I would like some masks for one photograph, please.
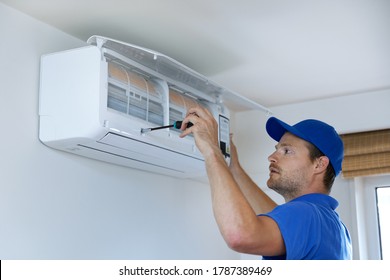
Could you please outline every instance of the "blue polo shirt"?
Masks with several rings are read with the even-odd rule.
[[[263,259],[309,260],[325,260],[352,259],[352,247],[349,232],[335,211],[339,203],[333,198],[327,195],[314,193],[301,196],[277,207],[269,213],[259,215],[262,216],[267,216],[273,219],[278,225],[285,243],[286,250],[286,254],[281,256],[271,257],[263,256]]]

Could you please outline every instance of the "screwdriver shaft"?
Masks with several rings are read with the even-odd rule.
[[[180,129],[182,124],[182,121],[175,121],[174,124],[170,125],[163,126],[150,128],[141,128],[141,132],[142,134],[150,132],[150,131],[173,127],[177,129]],[[188,128],[192,126],[194,125],[190,122],[187,125],[187,129]]]

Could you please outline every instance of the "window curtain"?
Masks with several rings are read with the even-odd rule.
[[[390,129],[381,130],[357,133],[340,135],[344,143],[344,158],[342,168],[342,173],[344,178],[350,178],[362,176],[390,173]]]

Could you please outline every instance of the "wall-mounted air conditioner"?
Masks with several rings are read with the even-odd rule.
[[[126,43],[94,35],[88,40],[89,46],[41,56],[41,65],[39,106],[40,124],[39,138],[45,144],[53,148],[100,160],[143,170],[184,178],[201,177],[205,175],[204,160],[195,145],[193,137],[179,138],[180,132],[174,128],[153,131],[145,134],[141,133],[141,128],[164,126],[184,118],[188,109],[193,106],[198,105],[206,107],[212,112],[219,124],[219,138],[221,149],[227,160],[229,159],[229,110],[257,109],[268,110],[260,105],[225,89],[196,72],[168,57],[156,52]]]

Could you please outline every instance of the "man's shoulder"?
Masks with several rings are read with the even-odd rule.
[[[272,215],[279,215],[281,214],[289,216],[292,215],[302,215],[300,214],[307,216],[315,210],[316,206],[316,205],[310,202],[302,200],[293,200],[280,205],[273,209],[269,214]]]

